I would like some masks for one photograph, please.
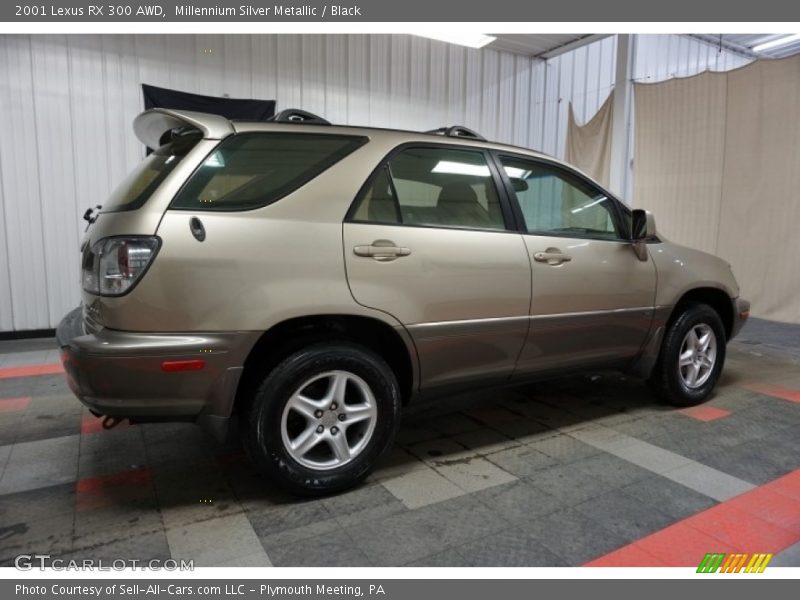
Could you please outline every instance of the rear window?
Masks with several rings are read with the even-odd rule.
[[[176,133],[172,141],[160,147],[154,151],[145,159],[124,179],[112,193],[103,205],[102,212],[111,212],[135,210],[141,207],[186,154],[195,146],[202,136],[198,130],[191,130],[183,133]]]
[[[232,211],[254,209],[273,203],[297,189],[367,142],[366,137],[299,133],[249,133],[235,135],[223,141],[214,152],[210,154],[173,200],[170,208],[177,209]]]

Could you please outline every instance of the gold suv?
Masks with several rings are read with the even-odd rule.
[[[123,417],[136,421],[192,420],[223,436],[233,415],[240,419],[246,449],[259,469],[295,492],[324,493],[343,489],[363,479],[392,442],[403,405],[419,396],[595,369],[617,369],[646,378],[657,395],[681,407],[700,402],[713,390],[723,366],[727,341],[739,331],[749,311],[728,264],[719,258],[668,242],[657,234],[651,214],[629,208],[585,175],[556,159],[525,149],[488,142],[463,126],[423,133],[333,125],[304,111],[288,109],[269,122],[235,122],[213,115],[157,109],[142,113],[134,122],[135,134],[153,151],[111,195],[98,213],[86,211],[90,224],[82,248],[82,305],[64,318],[57,332],[70,387],[82,402],[111,425]]]

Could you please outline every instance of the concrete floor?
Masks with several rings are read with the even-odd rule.
[[[655,402],[641,382],[606,373],[516,388],[494,390],[409,408],[394,451],[362,487],[334,497],[302,501],[288,496],[258,478],[236,444],[218,445],[192,424],[122,425],[108,432],[69,394],[51,340],[0,341],[0,564],[9,565],[18,553],[46,553],[58,558],[192,558],[197,566],[419,565],[424,566],[698,565],[707,552],[775,553],[771,566],[800,564],[800,328],[753,321],[730,347],[724,376],[713,398],[700,407],[681,411]]]

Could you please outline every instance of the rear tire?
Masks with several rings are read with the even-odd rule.
[[[289,491],[305,495],[321,495],[341,491],[357,484],[367,476],[378,460],[392,444],[399,422],[401,399],[398,383],[392,370],[381,357],[364,347],[346,342],[313,344],[290,355],[269,373],[255,392],[243,423],[245,449],[258,470]]]
[[[652,391],[659,397],[670,404],[681,407],[693,406],[705,400],[714,389],[723,368],[726,352],[726,333],[719,314],[709,305],[697,303],[687,306],[668,327],[662,346],[659,358],[648,383]]]

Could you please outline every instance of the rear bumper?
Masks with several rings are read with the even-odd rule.
[[[69,387],[82,403],[95,412],[115,417],[139,420],[196,420],[214,422],[229,417],[246,356],[259,336],[256,332],[193,333],[189,334],[126,332],[104,329],[89,334],[85,329],[82,311],[80,307],[67,314],[58,326],[56,334]]]
[[[750,302],[736,297],[733,301],[733,322],[730,337],[731,339],[739,333],[749,317],[750,311]]]

